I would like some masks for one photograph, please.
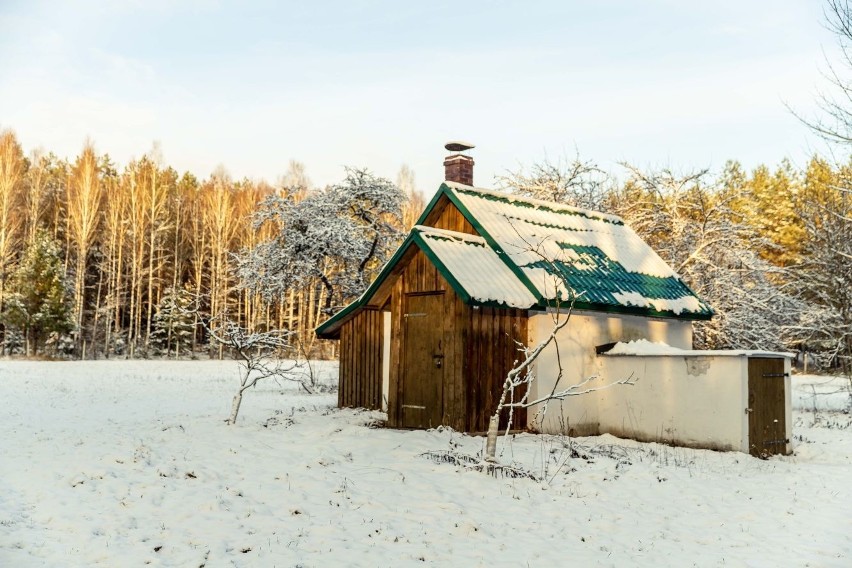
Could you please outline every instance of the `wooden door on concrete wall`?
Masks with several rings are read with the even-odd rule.
[[[414,293],[405,295],[403,319],[404,330],[403,345],[401,404],[402,428],[428,428],[440,425],[443,406],[443,380],[444,366],[443,333],[444,329],[443,308],[446,294],[442,293]]]
[[[748,362],[748,400],[749,426],[749,450],[751,454],[760,457],[785,453],[787,444],[786,430],[785,386],[784,359],[750,358]]]

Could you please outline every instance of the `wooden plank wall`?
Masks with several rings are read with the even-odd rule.
[[[786,433],[786,398],[785,394],[784,359],[748,358],[748,407],[752,410],[749,414],[749,448],[751,455],[764,458],[776,454],[785,454],[787,450]]]
[[[382,360],[383,320],[382,311],[377,309],[363,309],[360,313],[342,326],[340,333],[340,357],[338,403],[338,407],[359,407],[380,410],[382,406]]]
[[[527,315],[525,311],[498,308],[470,307],[463,302],[422,252],[418,250],[395,284],[391,299],[392,323],[388,424],[392,427],[403,427],[401,405],[402,372],[405,366],[403,342],[413,338],[403,338],[404,324],[405,294],[439,291],[445,291],[444,309],[444,375],[442,389],[442,423],[460,431],[483,432],[487,429],[488,421],[498,402],[505,376],[521,356],[513,340],[527,342]],[[515,410],[512,429],[524,429],[526,425],[526,410]],[[501,427],[506,427],[508,412],[501,417]],[[517,398],[523,397],[523,392],[515,392]]]
[[[483,432],[487,430],[488,422],[498,403],[506,375],[522,356],[513,340],[526,343],[528,323],[526,311],[510,309],[480,307],[469,309],[466,317],[467,337],[464,353],[465,362],[464,381],[466,385],[468,422],[465,429],[470,432]],[[513,416],[512,429],[526,429],[527,412],[522,409],[516,409]],[[508,412],[504,411],[501,417],[501,429],[507,426]],[[514,394],[516,400],[523,396],[524,392],[519,391]]]
[[[474,228],[464,217],[454,204],[444,197],[439,202],[437,208],[440,212],[436,219],[427,219],[426,223],[430,226],[441,229],[455,231],[474,235],[478,234]]]
[[[402,373],[406,367],[403,342],[410,339],[416,342],[417,338],[403,338],[404,326],[405,294],[411,294],[441,291],[445,292],[443,304],[443,383],[441,388],[442,412],[442,424],[464,431],[466,423],[466,414],[462,367],[463,363],[463,344],[465,337],[463,319],[469,309],[461,300],[422,251],[418,250],[400,275],[394,286],[391,299],[392,324],[391,329],[391,349],[388,424],[392,427],[403,427],[401,403]]]

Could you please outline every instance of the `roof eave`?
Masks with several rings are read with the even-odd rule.
[[[705,312],[699,313],[685,311],[678,313],[671,311],[660,311],[634,306],[625,306],[579,301],[574,301],[572,309],[575,310],[619,314],[690,321],[707,321],[711,319],[714,314],[711,309],[709,314]],[[535,308],[542,310],[553,309],[560,309],[567,311],[568,307],[566,302],[558,302],[552,300],[548,301],[540,302]]]

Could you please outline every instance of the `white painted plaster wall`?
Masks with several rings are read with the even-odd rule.
[[[692,349],[692,328],[690,322],[602,314],[590,312],[575,312],[567,326],[560,331],[557,343],[564,374],[556,387],[558,391],[592,376],[598,376],[589,386],[602,386],[633,375],[637,383],[632,386],[619,385],[596,392],[550,403],[543,418],[538,407],[528,412],[528,427],[547,433],[563,432],[578,435],[607,432],[620,436],[649,441],[664,441],[685,445],[748,452],[748,415],[745,411],[748,399],[748,356],[742,353],[722,352],[706,355],[696,352],[686,356],[668,355],[650,355],[596,356],[595,347],[606,343],[639,339],[665,343],[683,349]],[[557,378],[557,345],[551,345],[540,356],[534,366],[536,380],[531,388],[531,401],[551,393]],[[534,346],[553,330],[553,313],[531,315],[529,322],[530,346]],[[786,438],[792,438],[791,389],[789,376],[784,379],[786,387]],[[789,374],[791,362],[787,358],[784,371]]]
[[[748,416],[745,412],[747,398],[748,372],[748,359],[744,356],[600,356],[597,362],[602,375],[613,379],[632,375],[637,383],[632,386],[617,386],[595,394],[601,431],[644,441],[657,441],[682,445],[727,450],[748,451]]]
[[[556,387],[560,389],[576,383],[599,372],[595,347],[606,343],[644,339],[686,349],[692,349],[692,326],[690,321],[647,318],[636,316],[577,311],[572,314],[570,323],[560,331],[558,338],[558,351],[563,367],[563,376]],[[597,397],[587,395],[549,404],[546,414],[542,420],[537,408],[532,408],[528,413],[528,427],[545,432],[573,431],[578,435],[598,430],[599,420]],[[536,379],[530,390],[531,400],[544,396],[552,390],[557,379],[557,345],[552,344],[539,357],[534,367]],[[552,332],[554,313],[539,313],[529,317],[530,346],[534,346]],[[595,384],[605,383],[609,377],[601,376]]]

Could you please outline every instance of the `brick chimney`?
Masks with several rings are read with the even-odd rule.
[[[445,148],[453,153],[445,158],[444,162],[445,172],[445,180],[463,184],[473,186],[473,172],[474,160],[470,156],[460,153],[475,147],[474,145],[464,142],[454,141],[446,144]]]

